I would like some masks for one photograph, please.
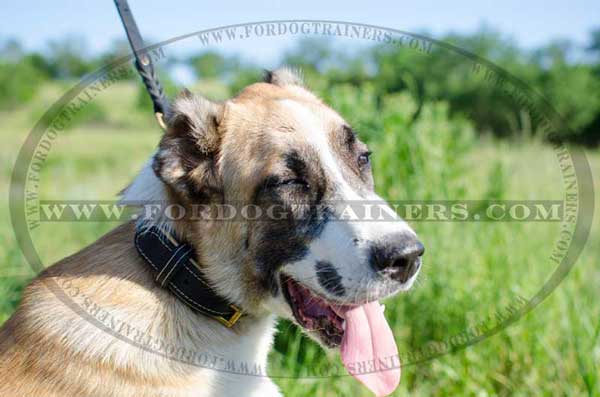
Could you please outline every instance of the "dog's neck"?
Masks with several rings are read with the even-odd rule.
[[[40,343],[40,338],[48,338],[48,343],[55,343],[58,339],[64,345],[55,361],[73,368],[73,384],[102,381],[96,378],[99,370],[78,372],[80,368],[109,366],[113,377],[126,375],[129,384],[149,385],[171,383],[174,389],[166,395],[202,395],[202,389],[210,391],[209,396],[244,395],[247,387],[260,389],[267,395],[278,395],[275,387],[266,376],[267,356],[273,340],[275,318],[271,315],[244,317],[231,330],[214,320],[194,312],[167,291],[156,284],[151,273],[136,251],[132,242],[135,231],[134,223],[128,223],[113,230],[90,246],[53,266],[26,294],[24,300],[35,298],[36,305],[29,305],[18,323],[34,322],[38,324],[32,344]],[[67,309],[44,284],[51,279],[57,283],[75,310]],[[120,381],[101,380],[109,384],[120,385]],[[50,317],[52,321],[38,321]]]
[[[46,361],[37,368],[22,366],[22,371],[35,377],[37,373],[64,380],[62,390],[74,391],[66,395],[89,394],[91,390],[103,390],[93,395],[154,396],[233,396],[242,395],[279,396],[278,390],[266,375],[267,359],[273,340],[275,317],[267,312],[245,316],[231,329],[212,319],[194,312],[170,293],[156,284],[153,276],[134,246],[135,224],[130,222],[116,228],[88,247],[54,265],[38,278],[25,292],[23,308],[9,322],[6,328],[12,335],[23,335],[21,346],[60,345],[60,349],[50,349],[45,353]],[[126,192],[126,200],[154,200],[160,193],[161,185],[133,183]],[[136,182],[152,179],[152,170],[146,167]],[[23,356],[37,353],[25,348]],[[15,372],[21,368],[15,361]]]
[[[203,238],[199,237],[199,232],[194,229],[195,225],[189,222],[172,220],[167,217],[165,209],[171,201],[167,186],[156,176],[152,167],[153,156],[143,167],[133,181],[121,194],[121,203],[126,204],[133,203],[150,205],[143,206],[137,220],[138,224],[142,223],[159,226],[163,230],[194,246],[200,257],[203,252],[200,248]],[[241,264],[245,259],[237,256],[231,257],[227,250],[222,250],[217,254],[211,254],[211,261],[206,261],[202,263],[204,274],[210,283],[214,287],[217,294],[239,307],[258,316],[265,316],[268,312],[261,303],[264,297],[257,287],[252,293],[240,287],[247,283],[240,271]],[[160,207],[157,214],[156,205]]]

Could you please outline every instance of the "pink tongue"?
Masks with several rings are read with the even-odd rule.
[[[393,392],[399,383],[401,373],[397,347],[391,330],[383,314],[383,309],[378,302],[372,302],[367,304],[353,308],[343,313],[346,322],[344,335],[340,349],[343,363],[348,372],[372,391],[377,396],[386,396]]]

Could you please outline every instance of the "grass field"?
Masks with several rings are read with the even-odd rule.
[[[589,243],[572,271],[548,299],[514,325],[473,346],[418,365],[407,365],[403,370],[401,385],[394,395],[431,396],[600,396],[600,307],[597,303],[600,286],[600,222],[595,218]],[[408,123],[412,101],[403,95],[389,97],[381,114],[374,116],[372,99],[367,94],[343,87],[329,99],[358,129],[373,149],[377,191],[388,199],[562,199],[563,187],[553,149],[536,141],[503,142],[475,138],[467,120],[449,120],[444,104],[431,104],[423,109],[423,118],[414,124]],[[533,222],[415,222],[414,226],[427,248],[422,276],[412,291],[387,302],[386,313],[403,357],[434,342],[445,341],[510,304],[518,296],[529,298],[537,292],[555,268],[548,258],[559,231],[559,223]],[[40,191],[42,199],[112,199],[128,182],[153,150],[159,138],[159,130],[132,109],[136,94],[133,88],[124,83],[110,90],[97,100],[111,118],[102,122],[84,122],[59,138],[44,167]],[[61,87],[49,87],[32,107],[1,115],[0,130],[4,139],[0,151],[2,193],[0,203],[0,323],[6,320],[17,305],[22,288],[34,275],[16,246],[8,213],[7,188],[16,153],[33,123],[32,114],[39,114],[61,93]],[[339,357],[324,352],[287,323],[282,322],[269,369],[286,396],[366,396],[370,393],[350,377],[316,379],[294,378],[328,365],[339,365]],[[44,224],[32,235],[44,263],[49,264],[85,246],[116,225],[107,223]],[[600,151],[587,153],[597,182],[600,174]]]

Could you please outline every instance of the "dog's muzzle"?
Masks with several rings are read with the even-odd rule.
[[[401,233],[392,235],[377,243],[372,246],[370,251],[369,258],[370,263],[374,270],[391,278],[392,279],[401,283],[406,283],[417,273],[421,265],[421,258],[424,253],[424,246],[413,234]]]

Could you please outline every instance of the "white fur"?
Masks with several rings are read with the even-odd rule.
[[[329,144],[326,127],[320,124],[319,119],[310,109],[297,101],[281,101],[299,121],[303,128],[302,133],[307,134],[307,140],[317,152],[329,183],[334,185],[336,191],[333,199],[342,203],[375,203],[386,210],[386,214],[393,217],[394,221],[380,221],[360,219],[337,220],[328,222],[320,236],[311,242],[307,256],[298,261],[284,266],[283,272],[325,296],[331,295],[318,283],[315,267],[316,261],[329,261],[335,266],[337,271],[343,279],[343,284],[347,291],[347,298],[355,302],[364,302],[385,297],[398,290],[408,290],[417,276],[416,274],[402,286],[395,285],[377,275],[368,264],[368,256],[369,242],[375,242],[389,234],[404,233],[415,235],[414,231],[374,192],[365,197],[355,191],[345,178],[340,167],[340,162],[335,156]]]
[[[165,189],[164,185],[156,175],[152,169],[152,165],[154,158],[154,153],[144,165],[141,170],[130,185],[121,193],[121,202],[137,202],[160,201],[166,199]]]

